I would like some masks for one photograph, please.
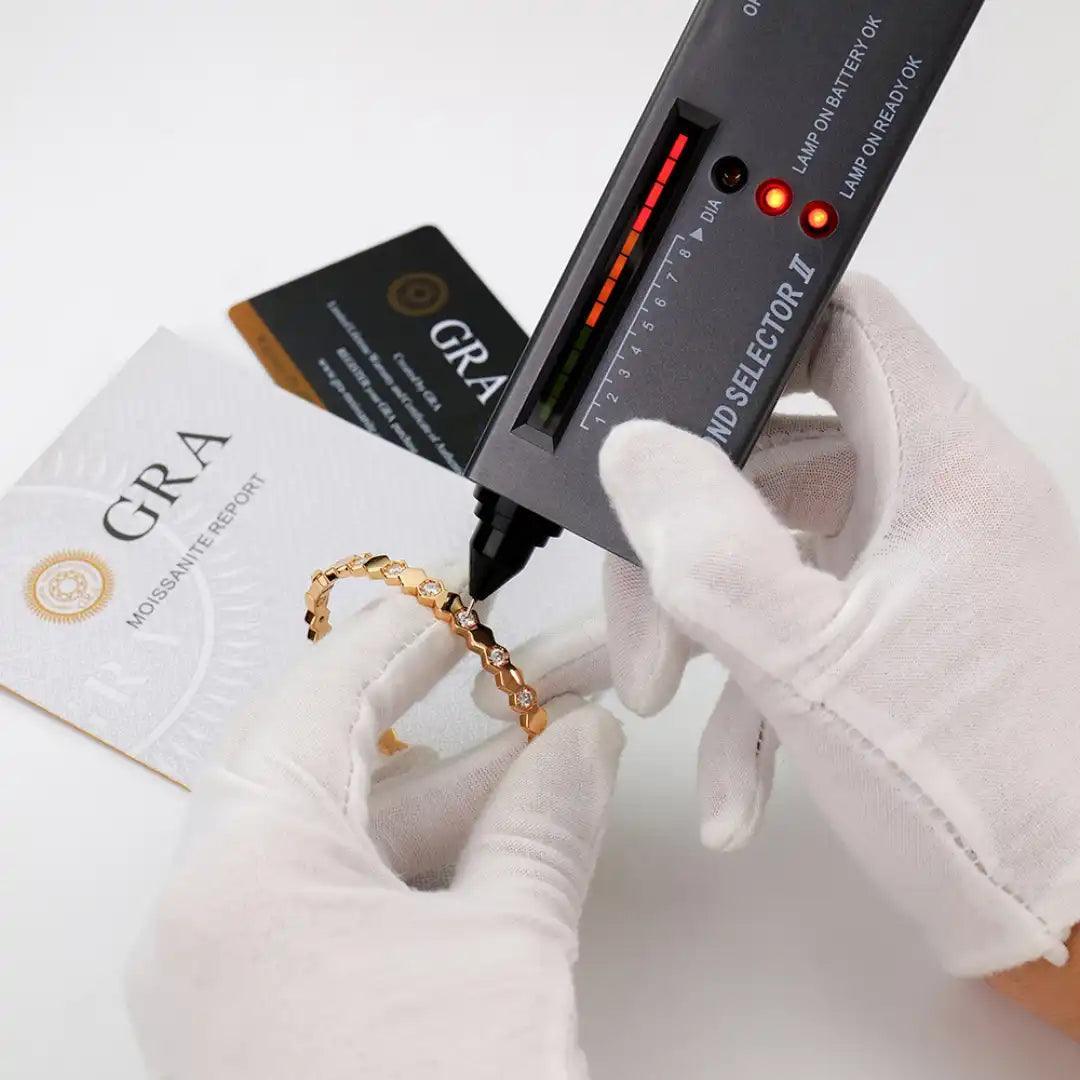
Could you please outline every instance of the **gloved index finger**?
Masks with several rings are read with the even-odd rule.
[[[376,741],[409,707],[426,695],[462,655],[460,641],[419,604],[402,595],[389,595],[344,623],[310,651],[279,685],[254,703],[238,722],[225,747],[225,765],[246,778],[282,792],[317,799],[332,811],[346,814],[359,828],[367,828],[367,795],[371,774],[380,762]]]

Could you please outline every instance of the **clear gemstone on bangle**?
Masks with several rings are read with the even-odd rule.
[[[528,688],[522,688],[515,692],[510,699],[512,707],[525,710],[533,708],[537,704],[535,692]]]
[[[426,598],[434,598],[440,595],[443,590],[443,586],[439,581],[428,578],[419,585],[418,590],[419,595]]]
[[[474,630],[479,624],[479,620],[473,611],[466,609],[456,613],[454,618],[457,625],[461,628],[467,630]]]
[[[495,646],[488,651],[487,656],[488,663],[495,667],[500,668],[507,666],[510,660],[510,656],[509,651],[500,646]]]
[[[399,577],[407,568],[407,564],[400,562],[392,562],[383,567],[383,573],[384,577]]]

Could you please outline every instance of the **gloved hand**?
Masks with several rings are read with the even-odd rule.
[[[614,682],[627,705],[645,714],[668,702],[696,645],[718,657],[732,675],[701,742],[699,780],[703,840],[715,848],[737,847],[752,834],[769,791],[778,737],[835,829],[891,897],[921,923],[949,970],[982,976],[1043,956],[1059,965],[1068,959],[1064,941],[1080,915],[1080,547],[1068,507],[1045,468],[1003,427],[888,292],[860,278],[839,290],[801,383],[834,406],[843,435],[827,421],[778,421],[743,476],[710,442],[659,423],[634,421],[613,431],[601,455],[602,480],[645,571],[614,560],[607,569],[608,643],[594,630],[536,644],[528,660],[529,671],[596,669],[595,650],[607,648]]]
[[[175,872],[132,962],[128,996],[145,1054],[156,1074],[174,1080],[312,1080],[585,1077],[577,1039],[572,967],[576,958],[578,918],[594,866],[622,743],[619,725],[607,712],[570,696],[550,703],[551,727],[527,749],[516,726],[468,755],[440,764],[414,749],[383,765],[375,739],[462,656],[461,642],[416,604],[391,594],[312,650],[307,662],[239,722],[218,764],[207,772],[192,797],[190,825]],[[430,880],[457,862],[449,888],[425,892],[409,888],[401,878]]]

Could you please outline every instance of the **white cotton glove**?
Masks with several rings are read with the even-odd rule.
[[[601,454],[601,478],[645,569],[611,558],[605,572],[607,626],[600,619],[538,640],[515,652],[542,694],[614,685],[627,707],[648,716],[672,700],[688,658],[705,648],[728,666],[731,676],[703,734],[698,762],[702,837],[707,846],[729,851],[750,840],[769,794],[780,739],[829,819],[869,872],[925,929],[948,970],[975,977],[1042,957],[1064,964],[1068,930],[1080,921],[1080,551],[1069,510],[1047,472],[991,414],[889,293],[870,279],[855,278],[838,292],[808,363],[796,376],[792,390],[812,390],[833,405],[840,420],[775,417],[742,475],[711,443],[661,423],[633,421],[614,431]],[[498,703],[484,686],[476,699],[494,715]]]
[[[688,651],[683,634],[726,664],[733,678],[702,742],[700,775],[705,839],[720,847],[739,842],[752,829],[768,791],[775,731],[834,827],[889,894],[922,924],[949,969],[964,976],[991,973],[1043,956],[1058,964],[1068,959],[1063,941],[1080,916],[1080,547],[1069,509],[1046,469],[1004,428],[889,293],[869,279],[856,279],[838,293],[808,369],[809,388],[833,405],[851,448],[827,430],[800,449],[798,434],[765,447],[747,479],[710,442],[655,422],[630,422],[612,433],[600,457],[603,482],[648,577],[627,566],[611,570],[608,593],[614,675],[635,704],[656,707],[670,695]],[[811,530],[801,547],[791,529]]]
[[[461,644],[424,609],[399,596],[388,596],[312,650],[307,662],[247,715],[193,795],[190,824],[175,873],[132,961],[129,1000],[145,1055],[155,1075],[175,1080],[379,1080],[579,1078],[587,1074],[577,1039],[572,967],[576,958],[578,918],[594,866],[622,743],[618,722],[603,710],[568,696],[551,703],[552,726],[527,749],[517,727],[463,757],[441,764],[415,749],[386,765],[376,751],[376,739],[462,655]],[[451,885],[440,891],[418,892],[400,879],[432,881],[456,862]]]

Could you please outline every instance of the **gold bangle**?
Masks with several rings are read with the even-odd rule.
[[[481,623],[471,604],[466,604],[458,594],[449,591],[441,581],[431,577],[423,570],[386,556],[364,553],[341,561],[324,570],[315,571],[306,596],[306,617],[308,639],[313,642],[321,641],[332,629],[329,618],[329,595],[335,583],[344,578],[367,578],[400,588],[405,594],[415,597],[420,604],[432,610],[435,618],[447,624],[453,633],[463,638],[468,649],[480,656],[483,668],[490,673],[499,689],[507,695],[509,707],[516,715],[530,742],[547,727],[548,718],[535,689],[527,684],[518,668],[512,663],[509,650],[497,643],[490,629]],[[390,728],[379,740],[379,749],[388,756],[407,748]]]

